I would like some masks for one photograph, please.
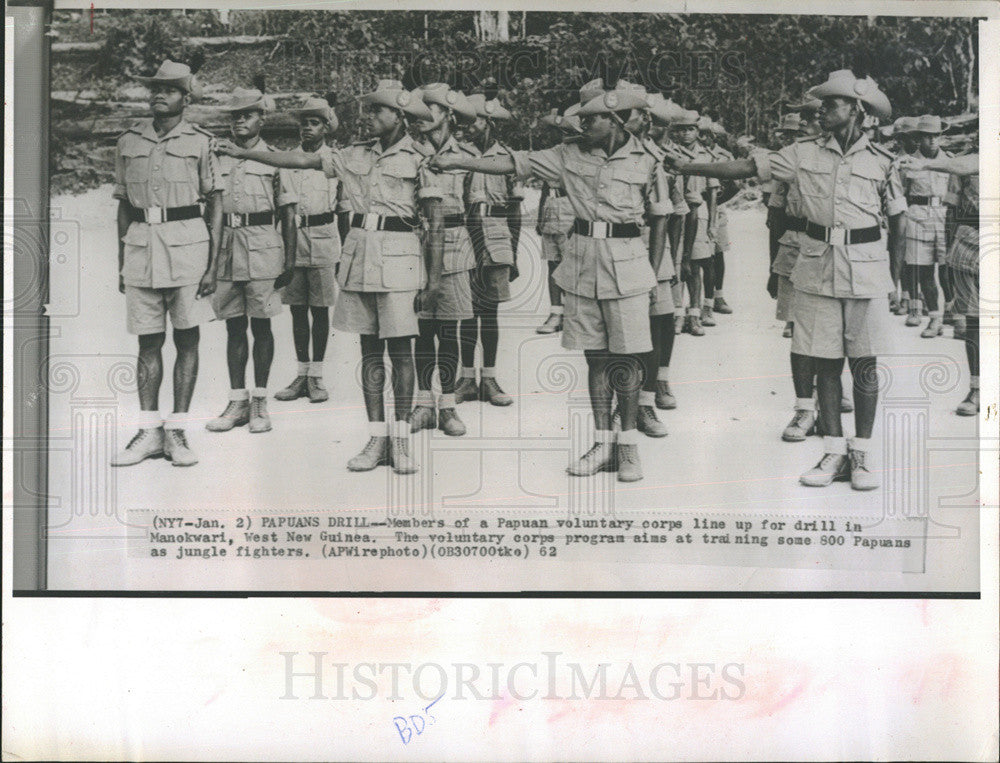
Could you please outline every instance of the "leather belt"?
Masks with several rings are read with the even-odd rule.
[[[961,218],[956,218],[954,221],[957,226],[967,226],[976,228],[980,228],[980,218],[978,217],[972,218],[965,217]]]
[[[485,217],[504,218],[508,218],[508,209],[506,205],[491,205],[484,203],[480,203],[479,210],[481,216]]]
[[[196,204],[188,206],[171,208],[156,207],[144,208],[134,208],[139,222],[154,224],[199,218],[202,215],[200,206]]]
[[[906,198],[908,205],[915,206],[922,206],[939,207],[943,205],[943,199],[939,196],[914,196],[907,196]]]
[[[549,191],[549,195],[556,197],[565,197],[567,192],[562,188],[556,188],[550,187]]]
[[[225,213],[223,216],[223,223],[225,227],[236,228],[255,226],[272,225],[274,222],[274,216],[273,212],[268,211],[266,212],[236,213]]]
[[[805,232],[807,222],[804,217],[798,217],[786,216],[783,221],[785,230],[788,231]]]
[[[299,227],[314,227],[333,223],[335,217],[334,212],[330,211],[313,215],[298,215],[298,223]]]
[[[875,242],[881,240],[881,228],[877,226],[856,229],[836,228],[829,228],[819,225],[807,220],[805,226],[805,233],[812,238],[833,245],[845,245]]]
[[[369,231],[407,232],[413,232],[420,227],[419,218],[409,218],[389,216],[383,216],[375,214],[362,214],[354,213],[351,217],[351,226]]]
[[[464,215],[460,214],[454,214],[450,215],[444,215],[443,220],[443,224],[444,228],[456,228],[465,226],[467,221]]]
[[[640,236],[640,226],[635,223],[615,223],[600,221],[589,221],[578,218],[574,220],[573,232],[578,234],[598,239],[617,238],[632,238]]]

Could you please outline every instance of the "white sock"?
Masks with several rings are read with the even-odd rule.
[[[711,308],[714,304],[714,298],[704,298],[703,301],[703,307]]]
[[[669,381],[669,366],[660,366],[657,371],[657,381]]]
[[[621,431],[618,435],[618,444],[625,445],[637,445],[639,441],[639,433],[637,429],[631,429],[629,430]]]
[[[850,449],[852,450],[865,452],[867,453],[871,452],[871,438],[864,438],[854,437],[850,439]]]
[[[722,299],[723,297],[723,293],[722,289],[718,288],[717,288],[714,293],[714,298],[717,299]]]
[[[980,376],[971,376],[970,379],[970,389],[975,390],[980,390]]]
[[[609,444],[614,442],[615,438],[615,433],[611,430],[598,430],[595,431],[595,442],[602,444]]]
[[[245,401],[249,399],[249,394],[248,390],[244,388],[245,389],[231,389],[229,393],[229,401]]]
[[[564,305],[551,305],[551,315],[564,315]]]
[[[255,398],[266,398],[267,394],[267,389],[264,387],[256,387],[252,389],[251,396]]]
[[[475,379],[475,367],[465,367],[463,366],[460,374],[461,378],[466,378]]]
[[[393,437],[402,438],[410,438],[410,426],[408,422],[404,421],[395,421],[392,426],[391,433]]]
[[[163,422],[164,429],[168,429],[181,430],[185,429],[189,416],[188,412],[175,412],[168,415]]]
[[[655,402],[655,392],[642,390],[639,394],[638,402],[640,406],[653,406]]]
[[[433,396],[430,390],[417,390],[413,400],[415,406],[434,408]]]
[[[438,396],[438,408],[454,408],[456,404],[454,393],[443,393]]]
[[[487,368],[485,367],[481,369],[481,378],[495,378],[496,374],[495,367]]]
[[[815,402],[814,398],[796,398],[795,406],[795,410],[808,411],[815,411]]]
[[[298,361],[297,364],[297,376],[307,376],[310,364],[307,360],[306,362]]]
[[[389,431],[387,423],[383,421],[368,421],[368,432],[370,437],[386,437]]]
[[[320,378],[323,374],[323,369],[324,361],[313,361],[308,364],[307,375],[310,376]]]
[[[941,318],[943,315],[943,311],[939,310],[935,310],[937,311],[929,311],[929,317],[932,318],[936,318],[934,317]]]
[[[140,411],[136,419],[136,423],[140,429],[154,429],[163,426],[163,419],[159,411]]]
[[[846,439],[842,437],[824,436],[824,453],[829,454],[846,455],[847,452]]]
[[[700,316],[700,310],[695,307],[688,307],[685,313],[689,316]]]

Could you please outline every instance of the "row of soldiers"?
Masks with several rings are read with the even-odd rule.
[[[570,113],[550,115],[553,125],[578,118],[578,129],[549,150],[512,152],[494,139],[495,122],[512,116],[494,97],[467,96],[440,83],[410,91],[391,79],[361,97],[371,138],[337,150],[322,142],[335,117],[317,101],[302,108],[303,145],[293,151],[274,151],[258,138],[265,99],[259,91],[237,90],[228,108],[233,115],[233,140],[217,142],[181,119],[194,82],[186,67],[166,62],[150,83],[153,122],[128,132],[119,140],[120,260],[131,328],[140,341],[140,432],[114,462],[124,464],[163,454],[179,465],[195,462],[182,427],[197,367],[197,304],[212,293],[216,316],[227,320],[231,403],[208,427],[216,432],[249,423],[251,431],[267,431],[266,383],[274,346],[269,324],[282,290],[292,305],[300,374],[282,395],[320,397],[315,355],[322,354],[326,303],[324,278],[296,253],[323,239],[343,244],[334,270],[340,289],[333,315],[334,328],[360,334],[369,441],[347,467],[362,472],[386,463],[402,474],[417,470],[409,445],[410,432],[435,427],[454,436],[465,432],[454,406],[469,397],[509,405],[495,378],[498,304],[509,298],[520,230],[518,179],[536,178],[546,184],[539,228],[552,261],[553,311],[543,330],[562,330],[563,347],[584,351],[595,426],[594,445],[567,468],[575,476],[615,470],[622,482],[642,479],[637,435],[665,435],[654,409],[674,406],[667,374],[677,329],[696,335],[727,305],[715,291],[726,240],[718,206],[724,184],[749,176],[785,182],[801,196],[806,225],[792,277],[793,357],[804,356],[819,393],[827,448],[825,457],[801,481],[816,486],[847,477],[858,490],[878,486],[866,459],[877,397],[874,360],[884,343],[871,301],[890,282],[882,231],[886,212],[899,242],[898,218],[906,206],[893,158],[859,132],[868,107],[887,116],[889,104],[873,82],[839,71],[813,93],[822,100],[823,135],[742,160],[720,155],[698,140],[699,124],[708,143],[714,130],[695,113],[630,83],[588,82]],[[159,427],[157,398],[166,312],[170,313],[179,356],[174,371],[176,412]],[[840,368],[846,353],[854,373],[857,435],[848,450],[840,428]],[[253,334],[254,389],[246,390],[247,326]],[[393,417],[385,411],[386,354],[391,364]],[[483,345],[483,363],[478,384],[472,364],[477,342]],[[307,200],[312,186],[325,189],[321,205]],[[474,137],[471,144],[455,139],[461,125]],[[441,391],[435,401],[430,389],[435,370]],[[311,314],[314,360],[308,359]],[[550,201],[566,206],[550,216]],[[205,200],[205,223],[195,212]]]

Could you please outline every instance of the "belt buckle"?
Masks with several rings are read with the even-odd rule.
[[[298,217],[298,227],[308,227],[308,215],[304,214],[300,214]]]
[[[591,223],[591,237],[595,238],[604,239],[610,237],[611,227],[610,223],[603,221],[596,221]]]
[[[243,213],[230,213],[230,228],[240,228],[245,226],[245,217]]]
[[[364,214],[363,221],[363,229],[370,232],[376,231],[380,230],[380,215],[370,214]]]
[[[164,207],[150,207],[145,210],[146,223],[151,224],[157,224],[165,222],[166,216]]]
[[[935,196],[931,196],[929,199],[931,207],[937,207],[941,205],[941,197]]]
[[[838,246],[842,246],[846,245],[847,239],[847,229],[840,227],[828,228],[827,242],[831,245]]]

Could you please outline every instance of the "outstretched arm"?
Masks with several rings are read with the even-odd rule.
[[[513,158],[508,155],[501,155],[489,157],[462,157],[447,155],[436,155],[430,159],[429,164],[431,169],[439,171],[460,170],[479,172],[496,175],[511,174],[515,173],[515,166]]]
[[[899,169],[918,170],[922,169],[949,173],[959,176],[966,176],[979,174],[979,155],[977,153],[955,157],[947,157],[940,154],[937,158],[931,159],[909,155],[899,158]]]
[[[285,151],[265,151],[244,149],[227,140],[217,141],[214,148],[217,153],[241,159],[247,159],[272,166],[293,169],[322,169],[322,161],[319,153],[312,153]]]
[[[740,159],[723,162],[693,162],[685,163],[677,161],[672,164],[674,171],[686,175],[696,175],[717,178],[723,180],[734,180],[752,177],[757,174],[757,167],[752,159]]]

